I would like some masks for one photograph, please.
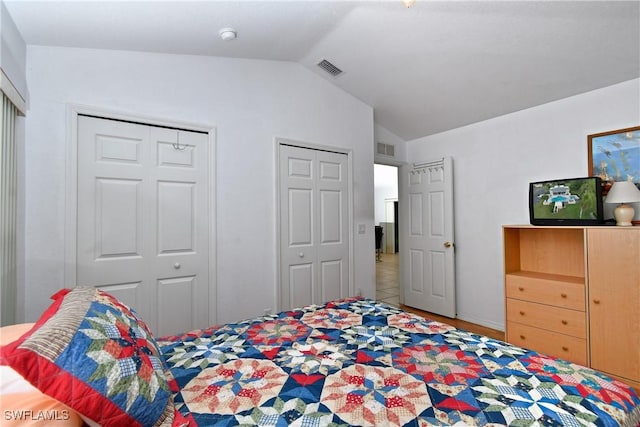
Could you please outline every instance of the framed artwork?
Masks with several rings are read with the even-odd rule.
[[[606,195],[613,182],[631,180],[640,188],[640,126],[588,135],[588,175],[601,177],[603,185],[603,195]]]

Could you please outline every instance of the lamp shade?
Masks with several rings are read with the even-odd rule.
[[[618,181],[613,184],[606,197],[605,203],[627,203],[640,202],[640,191],[632,181]]]

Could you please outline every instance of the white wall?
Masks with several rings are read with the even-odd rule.
[[[398,168],[393,166],[374,164],[374,173],[375,221],[375,225],[380,225],[381,222],[386,222],[386,208],[385,201],[388,199],[398,199]]]
[[[28,99],[25,71],[26,65],[26,45],[11,16],[7,10],[4,1],[0,1],[0,66],[25,101]]]
[[[435,135],[408,142],[407,151],[408,158],[425,159],[446,156],[453,157],[457,293],[458,316],[462,319],[504,330],[504,299],[502,269],[501,224],[528,224],[528,183],[532,181],[559,178],[586,176],[588,170],[586,135],[640,125],[640,78],[612,86]]]
[[[34,320],[49,303],[48,297],[64,285],[64,239],[66,148],[67,133],[65,111],[67,103],[80,104],[142,116],[216,126],[217,132],[217,246],[218,250],[217,307],[218,322],[225,322],[260,315],[267,306],[275,307],[276,277],[275,136],[312,143],[353,149],[354,225],[366,224],[366,234],[360,235],[354,230],[354,289],[361,288],[365,296],[375,297],[373,206],[373,113],[370,107],[297,64],[284,62],[29,46],[27,54],[27,78],[31,99],[26,126],[26,270],[26,320]]]
[[[399,166],[407,161],[407,145],[405,141],[390,131],[379,124],[375,122],[374,127],[374,139],[376,143],[379,142],[386,144],[394,145],[395,156],[393,157],[377,154],[377,149],[374,154],[376,163]]]

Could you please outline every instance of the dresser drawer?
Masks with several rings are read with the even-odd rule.
[[[575,283],[566,281],[552,280],[541,277],[533,277],[528,275],[508,274],[505,277],[506,297],[547,304],[576,310],[585,311],[585,287],[584,283]]]
[[[586,316],[584,312],[524,301],[508,298],[507,301],[507,321],[528,325],[547,330],[579,338],[586,339]]]
[[[533,350],[545,354],[561,358],[582,365],[587,365],[587,349],[586,340],[565,335],[562,334],[512,322],[507,322],[507,333],[506,340],[514,345]]]

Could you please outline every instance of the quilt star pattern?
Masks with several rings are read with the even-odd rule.
[[[571,426],[637,426],[640,422],[640,398],[631,387],[591,369],[432,321],[368,299],[352,298],[298,309],[158,340],[163,356],[179,388],[173,401],[185,424],[204,426],[402,426],[458,425]]]

